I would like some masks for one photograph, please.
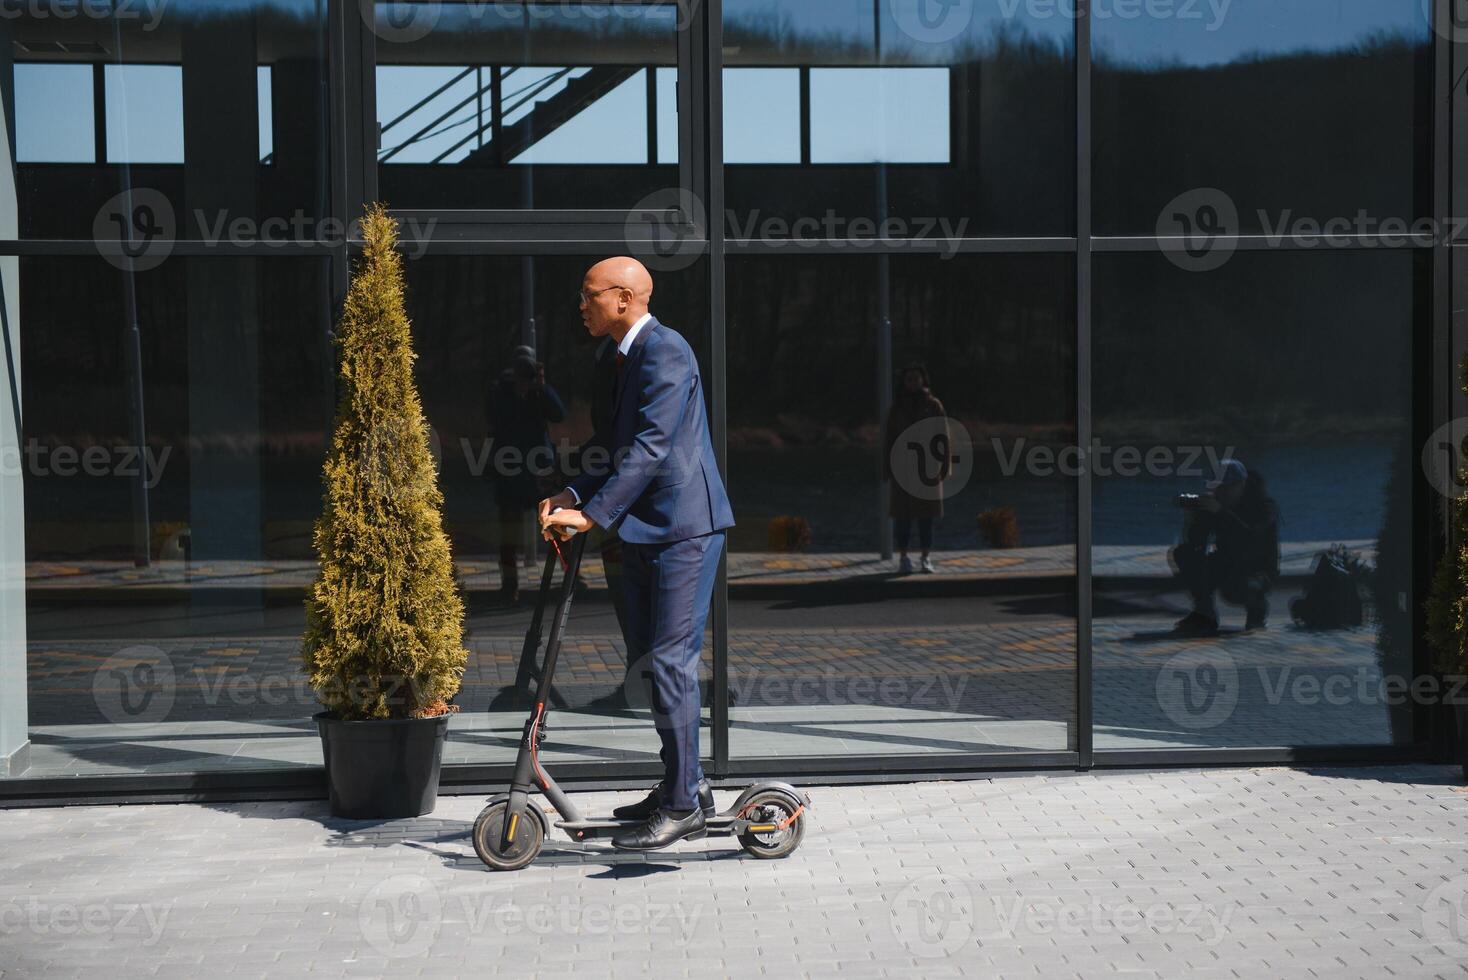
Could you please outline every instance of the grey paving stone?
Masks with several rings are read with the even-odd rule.
[[[512,875],[490,874],[474,857],[466,833],[483,800],[445,796],[431,817],[377,824],[332,820],[320,803],[34,809],[0,812],[0,976],[465,976],[833,976],[1276,976],[1462,976],[1468,959],[1468,795],[1450,766],[1301,770],[1278,768],[1055,775],[900,786],[820,787],[803,849],[784,862],[749,861],[727,842],[708,840],[647,857],[554,841],[535,865]],[[584,794],[583,808],[598,812],[627,794]]]

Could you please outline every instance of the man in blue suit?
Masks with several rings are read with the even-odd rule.
[[[726,530],[735,521],[713,453],[697,360],[687,341],[647,312],[654,283],[644,265],[630,257],[615,257],[597,263],[585,275],[579,297],[583,323],[593,336],[612,336],[618,344],[611,427],[582,449],[583,473],[564,491],[540,503],[540,519],[545,535],[602,528],[618,530],[623,544],[623,584],[629,642],[651,662],[654,715],[661,742],[664,778],[645,801],[613,811],[618,817],[645,820],[641,825],[612,839],[615,846],[646,851],[705,836],[705,819],[715,811],[711,792],[702,777],[699,748],[700,697],[698,669],[703,636]]]

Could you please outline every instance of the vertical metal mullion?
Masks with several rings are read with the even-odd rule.
[[[807,64],[798,68],[799,125],[800,163],[808,166],[811,162],[811,125],[810,92],[811,68]]]
[[[93,65],[93,109],[94,159],[98,165],[104,165],[110,162],[107,157],[106,128],[106,111],[105,62],[98,62]]]
[[[647,122],[646,130],[647,140],[647,165],[654,166],[658,164],[658,115],[656,75],[657,66],[650,64],[644,68],[646,75],[645,95]]]
[[[702,41],[703,5],[694,3],[677,33],[677,64],[675,70],[675,100],[677,109],[678,149],[678,187],[692,190],[697,194],[699,187],[694,175],[704,173],[702,153],[697,135],[697,124],[703,115],[694,108],[700,104],[705,86],[703,78],[706,63]]]
[[[1086,462],[1078,478],[1076,567],[1077,613],[1076,744],[1080,769],[1089,769],[1093,764],[1092,549],[1092,478],[1089,454],[1092,436],[1091,397],[1092,326],[1091,275],[1091,57],[1090,0],[1077,0],[1075,21],[1076,217],[1076,323],[1077,441]]]
[[[1428,325],[1425,331],[1414,323],[1414,347],[1420,342],[1428,349],[1413,359],[1413,392],[1419,392],[1420,371],[1427,370],[1425,392],[1417,397],[1408,417],[1419,422],[1410,444],[1420,447],[1430,432],[1453,417],[1464,402],[1458,389],[1453,324],[1453,250],[1445,237],[1453,225],[1448,216],[1453,212],[1453,171],[1456,163],[1453,151],[1454,119],[1462,98],[1454,89],[1456,25],[1452,10],[1453,0],[1435,0],[1428,9],[1434,26],[1430,99],[1432,143],[1430,210],[1439,231],[1431,251]],[[1425,636],[1426,616],[1423,601],[1432,572],[1445,547],[1454,546],[1450,506],[1440,507],[1441,524],[1434,528],[1431,511],[1434,503],[1447,503],[1428,487],[1421,467],[1413,466],[1414,500],[1413,539],[1420,544],[1411,566],[1412,623],[1414,636]],[[1442,757],[1446,760],[1455,721],[1446,705],[1432,712],[1420,702],[1412,714],[1412,742],[1426,741],[1443,748]],[[1427,676],[1431,669],[1429,653],[1421,643],[1413,645],[1413,676]]]
[[[328,111],[330,195],[333,217],[346,222],[353,184],[352,176],[356,146],[350,137],[349,107],[354,103],[352,78],[357,71],[356,59],[348,54],[356,51],[355,32],[351,29],[358,18],[347,16],[345,8],[349,0],[329,0],[327,32],[329,95]],[[349,276],[348,249],[344,238],[331,250],[331,318],[333,323],[347,293]],[[327,364],[334,364],[334,357],[327,357]],[[334,380],[336,372],[332,369],[329,376]],[[330,409],[327,416],[328,423],[332,416]]]
[[[704,39],[700,48],[703,98],[698,102],[702,124],[699,143],[704,152],[704,193],[707,217],[710,344],[708,369],[711,389],[711,435],[717,462],[728,483],[727,438],[727,393],[725,335],[725,247],[724,198],[722,146],[722,0],[708,0],[697,7],[703,24],[695,36]],[[729,556],[727,546],[720,564],[711,617],[713,624],[713,690],[711,723],[714,773],[720,777],[729,770],[729,646],[727,573]]]
[[[502,81],[503,67],[497,63],[488,67],[490,74],[491,108],[491,145],[493,149],[493,166],[502,167],[505,162],[503,149],[504,145],[502,137],[503,122],[502,115],[503,94]]]
[[[377,158],[379,138],[376,104],[375,78],[376,72],[376,34],[362,19],[369,14],[365,9],[363,15],[357,18],[358,60],[357,70],[353,75],[357,88],[359,157],[362,169],[360,176],[360,196],[349,202],[354,217],[361,209],[364,203],[379,200]]]

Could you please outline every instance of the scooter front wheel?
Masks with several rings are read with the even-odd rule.
[[[545,840],[545,829],[537,814],[528,810],[516,820],[512,839],[506,844],[503,836],[508,806],[507,800],[489,804],[477,817],[473,828],[472,839],[476,853],[490,869],[502,871],[518,870],[532,863],[540,852]]]

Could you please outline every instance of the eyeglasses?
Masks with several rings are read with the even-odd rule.
[[[591,298],[603,292],[613,289],[629,289],[631,288],[619,285],[613,285],[588,293],[584,291],[578,291],[578,295],[580,303],[585,303],[589,302]]]

